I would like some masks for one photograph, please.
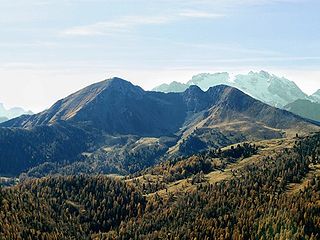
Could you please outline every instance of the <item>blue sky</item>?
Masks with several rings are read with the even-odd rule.
[[[0,0],[0,79],[0,102],[4,102],[7,106],[19,105],[37,112],[48,107],[55,101],[74,91],[91,83],[113,76],[123,77],[149,90],[162,82],[179,81],[188,81],[194,74],[205,72],[228,71],[232,73],[240,73],[263,69],[278,75],[286,77],[296,82],[306,93],[311,93],[320,88],[320,1],[313,0],[157,0],[44,0]]]

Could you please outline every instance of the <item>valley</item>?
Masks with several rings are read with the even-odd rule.
[[[67,239],[74,238],[97,239],[130,239],[189,238],[212,239],[210,237],[228,239],[252,239],[256,237],[270,239],[297,239],[302,238],[317,239],[319,231],[320,189],[320,180],[318,172],[320,144],[320,134],[292,138],[268,140],[232,145],[213,152],[207,152],[162,163],[131,176],[91,176],[87,175],[69,176],[58,176],[27,180],[13,188],[5,188],[0,191],[1,203],[0,216],[2,220],[0,224],[0,237],[14,239],[29,236],[33,239]],[[46,210],[39,214],[32,210],[39,207]],[[295,214],[299,208],[299,215]]]

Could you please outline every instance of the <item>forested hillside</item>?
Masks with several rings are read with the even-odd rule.
[[[1,190],[0,225],[0,238],[11,239],[183,239],[320,239],[320,133],[308,137],[298,138],[287,144],[285,140],[278,141],[281,145],[274,145],[274,154],[265,151],[267,142],[256,146],[245,144],[198,155],[193,157],[202,159],[199,163],[189,158],[161,164],[129,178],[116,180],[101,176],[50,177],[37,180],[28,180],[18,186]],[[158,174],[159,186],[148,191],[138,182]],[[176,186],[185,179],[188,186],[180,190],[168,186]],[[208,177],[228,173],[232,173],[230,177],[210,179]],[[160,178],[172,174],[177,178],[170,179]],[[184,171],[185,175],[174,175]],[[173,181],[173,185],[167,184]],[[221,160],[219,165],[217,159]],[[227,170],[231,167],[232,171]]]
[[[145,207],[145,198],[131,187],[119,181],[104,177],[71,176],[62,178],[50,178],[38,180],[31,180],[11,189],[6,189],[1,191],[0,232],[0,238],[11,239],[84,239],[94,233],[100,232],[106,232],[114,228],[117,228],[122,221],[138,216]]]

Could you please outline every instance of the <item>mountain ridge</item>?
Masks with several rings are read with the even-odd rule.
[[[319,129],[315,123],[286,111],[269,106],[230,86],[220,85],[210,88],[205,92],[196,86],[190,86],[184,93],[166,93],[144,90],[123,79],[115,78],[96,83],[80,90],[56,102],[50,109],[31,116],[23,116],[0,124],[0,133],[1,139],[0,150],[0,169],[11,174],[16,174],[47,163],[56,164],[59,168],[74,172],[84,171],[104,173],[133,173],[146,167],[150,166],[164,158],[192,154],[197,152],[220,147],[243,141],[280,138],[289,134],[313,132]],[[9,149],[17,149],[14,153]],[[40,169],[49,169],[44,166]]]
[[[309,99],[310,97],[306,94],[293,82],[283,77],[281,78],[269,73],[265,71],[255,72],[252,71],[247,74],[240,74],[233,76],[226,72],[214,73],[203,73],[195,75],[185,84],[180,85],[183,86],[198,85],[201,89],[206,90],[210,87],[222,84],[234,87],[263,102],[273,106],[281,108],[290,103],[298,99]],[[177,88],[177,83],[163,84],[153,89],[154,91],[173,92],[180,92],[182,88]]]
[[[133,107],[126,105],[133,101],[139,100],[139,104],[144,100],[150,100],[157,103],[160,98],[160,103],[168,107],[170,105],[180,105],[179,108],[188,112],[198,112],[219,104],[218,108],[233,107],[240,107],[239,111],[243,111],[248,107],[248,103],[255,103],[260,106],[261,104],[266,108],[270,107],[265,105],[239,90],[233,87],[221,84],[210,88],[206,91],[195,85],[191,85],[187,90],[181,93],[160,93],[149,91],[145,91],[141,88],[127,81],[120,78],[113,78],[93,84],[78,91],[58,101],[50,108],[40,113],[29,116],[23,116],[1,124],[2,127],[17,127],[28,128],[36,126],[55,124],[60,121],[81,122],[85,122],[94,117],[93,112],[98,111],[102,112],[112,110],[112,113],[121,112],[119,107],[123,107],[126,114],[130,113],[133,114],[138,112],[128,111],[127,107]],[[109,105],[107,109],[104,105],[98,105],[99,109],[93,109],[100,101]],[[187,114],[181,114],[180,117],[185,117]],[[149,94],[153,97],[145,98]],[[114,109],[112,109],[113,106],[118,106]],[[150,106],[146,106],[150,111]],[[279,109],[276,111],[283,111]]]

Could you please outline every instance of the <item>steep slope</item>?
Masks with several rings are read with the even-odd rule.
[[[272,128],[283,129],[290,129],[305,120],[287,112],[267,105],[254,99],[248,95],[235,88],[224,85],[220,85],[210,88],[206,93],[195,85],[191,86],[183,93],[174,93],[148,92],[124,80],[117,78],[107,80],[94,84],[75,93],[57,102],[49,109],[39,114],[17,118],[1,124],[2,127],[20,127],[29,129],[36,126],[50,125],[65,121],[71,124],[88,126],[102,130],[106,133],[111,134],[131,134],[151,136],[160,136],[174,134],[182,127],[186,127],[208,118],[211,118],[211,124],[207,123],[207,125],[213,125],[224,122],[246,120],[263,123]]]
[[[293,114],[283,110],[272,107],[254,99],[240,91],[235,88],[228,87],[220,97],[218,102],[211,111],[214,110],[216,114],[214,120],[220,122],[231,121],[235,119],[240,120],[250,119],[250,121],[254,121],[263,123],[270,127],[278,129],[289,129],[294,127],[298,124],[304,122],[304,120],[299,118]],[[216,88],[210,88],[208,91],[209,94],[215,94]],[[219,90],[219,86],[217,87]]]
[[[31,129],[5,128],[0,128],[0,175],[9,176],[16,175],[31,167],[47,162],[66,163],[81,159],[79,154],[94,147],[93,145],[98,145],[101,136],[91,129],[88,131],[83,128],[77,127],[64,123],[47,126],[38,126]]]
[[[152,93],[145,92],[139,87],[133,85],[129,82],[118,78],[108,80],[97,83],[83,89],[54,104],[50,109],[38,114],[30,116],[24,116],[20,118],[9,121],[1,125],[5,127],[17,127],[30,128],[41,125],[50,125],[62,121],[66,121],[77,124],[81,123],[87,125],[103,130],[108,133],[113,134],[162,135],[173,133],[181,126],[185,117],[185,111],[182,100],[179,96],[174,94]]]
[[[312,102],[308,100],[304,100],[300,99],[301,100],[296,100],[296,101],[285,106],[285,109],[296,114],[309,119],[320,122],[320,103]]]
[[[248,140],[278,138],[298,132],[309,132],[316,131],[318,127],[304,119],[286,111],[274,108],[254,99],[237,89],[223,85],[213,87],[205,92],[196,86],[192,86],[182,93],[167,93],[145,91],[139,87],[119,78],[112,78],[89,86],[57,102],[49,109],[39,114],[17,118],[4,123],[0,124],[1,143],[0,148],[0,174],[15,174],[41,165],[41,169],[46,169],[47,165],[41,164],[52,163],[49,168],[69,166],[67,172],[106,173],[132,173],[155,163],[162,158],[180,155],[187,155],[203,150],[222,147],[237,142]]]
[[[181,131],[182,135],[181,139],[175,146],[170,149],[170,153],[176,155],[186,155],[212,148],[216,148],[238,142],[250,140],[269,139],[295,135],[297,133],[305,133],[315,131],[319,129],[306,120],[286,111],[272,107],[254,99],[235,88],[220,85],[209,89],[205,94],[216,100],[210,103],[210,107],[193,116],[192,121],[187,121]]]
[[[257,72],[250,72],[247,74],[242,74],[236,75],[233,79],[227,72],[210,74],[211,73],[204,73],[193,76],[191,80],[186,84],[190,86],[193,85],[197,85],[202,89],[206,91],[211,87],[223,84],[237,88],[251,96],[259,100],[272,106],[279,107],[281,108],[287,104],[292,102],[298,99],[307,99],[308,97],[295,83],[284,78],[280,78],[274,75],[268,73],[264,71]],[[172,85],[167,85],[165,92],[170,92],[174,90],[169,88]],[[162,91],[162,88],[157,87],[153,90],[158,91]],[[175,93],[178,89],[174,89]]]

